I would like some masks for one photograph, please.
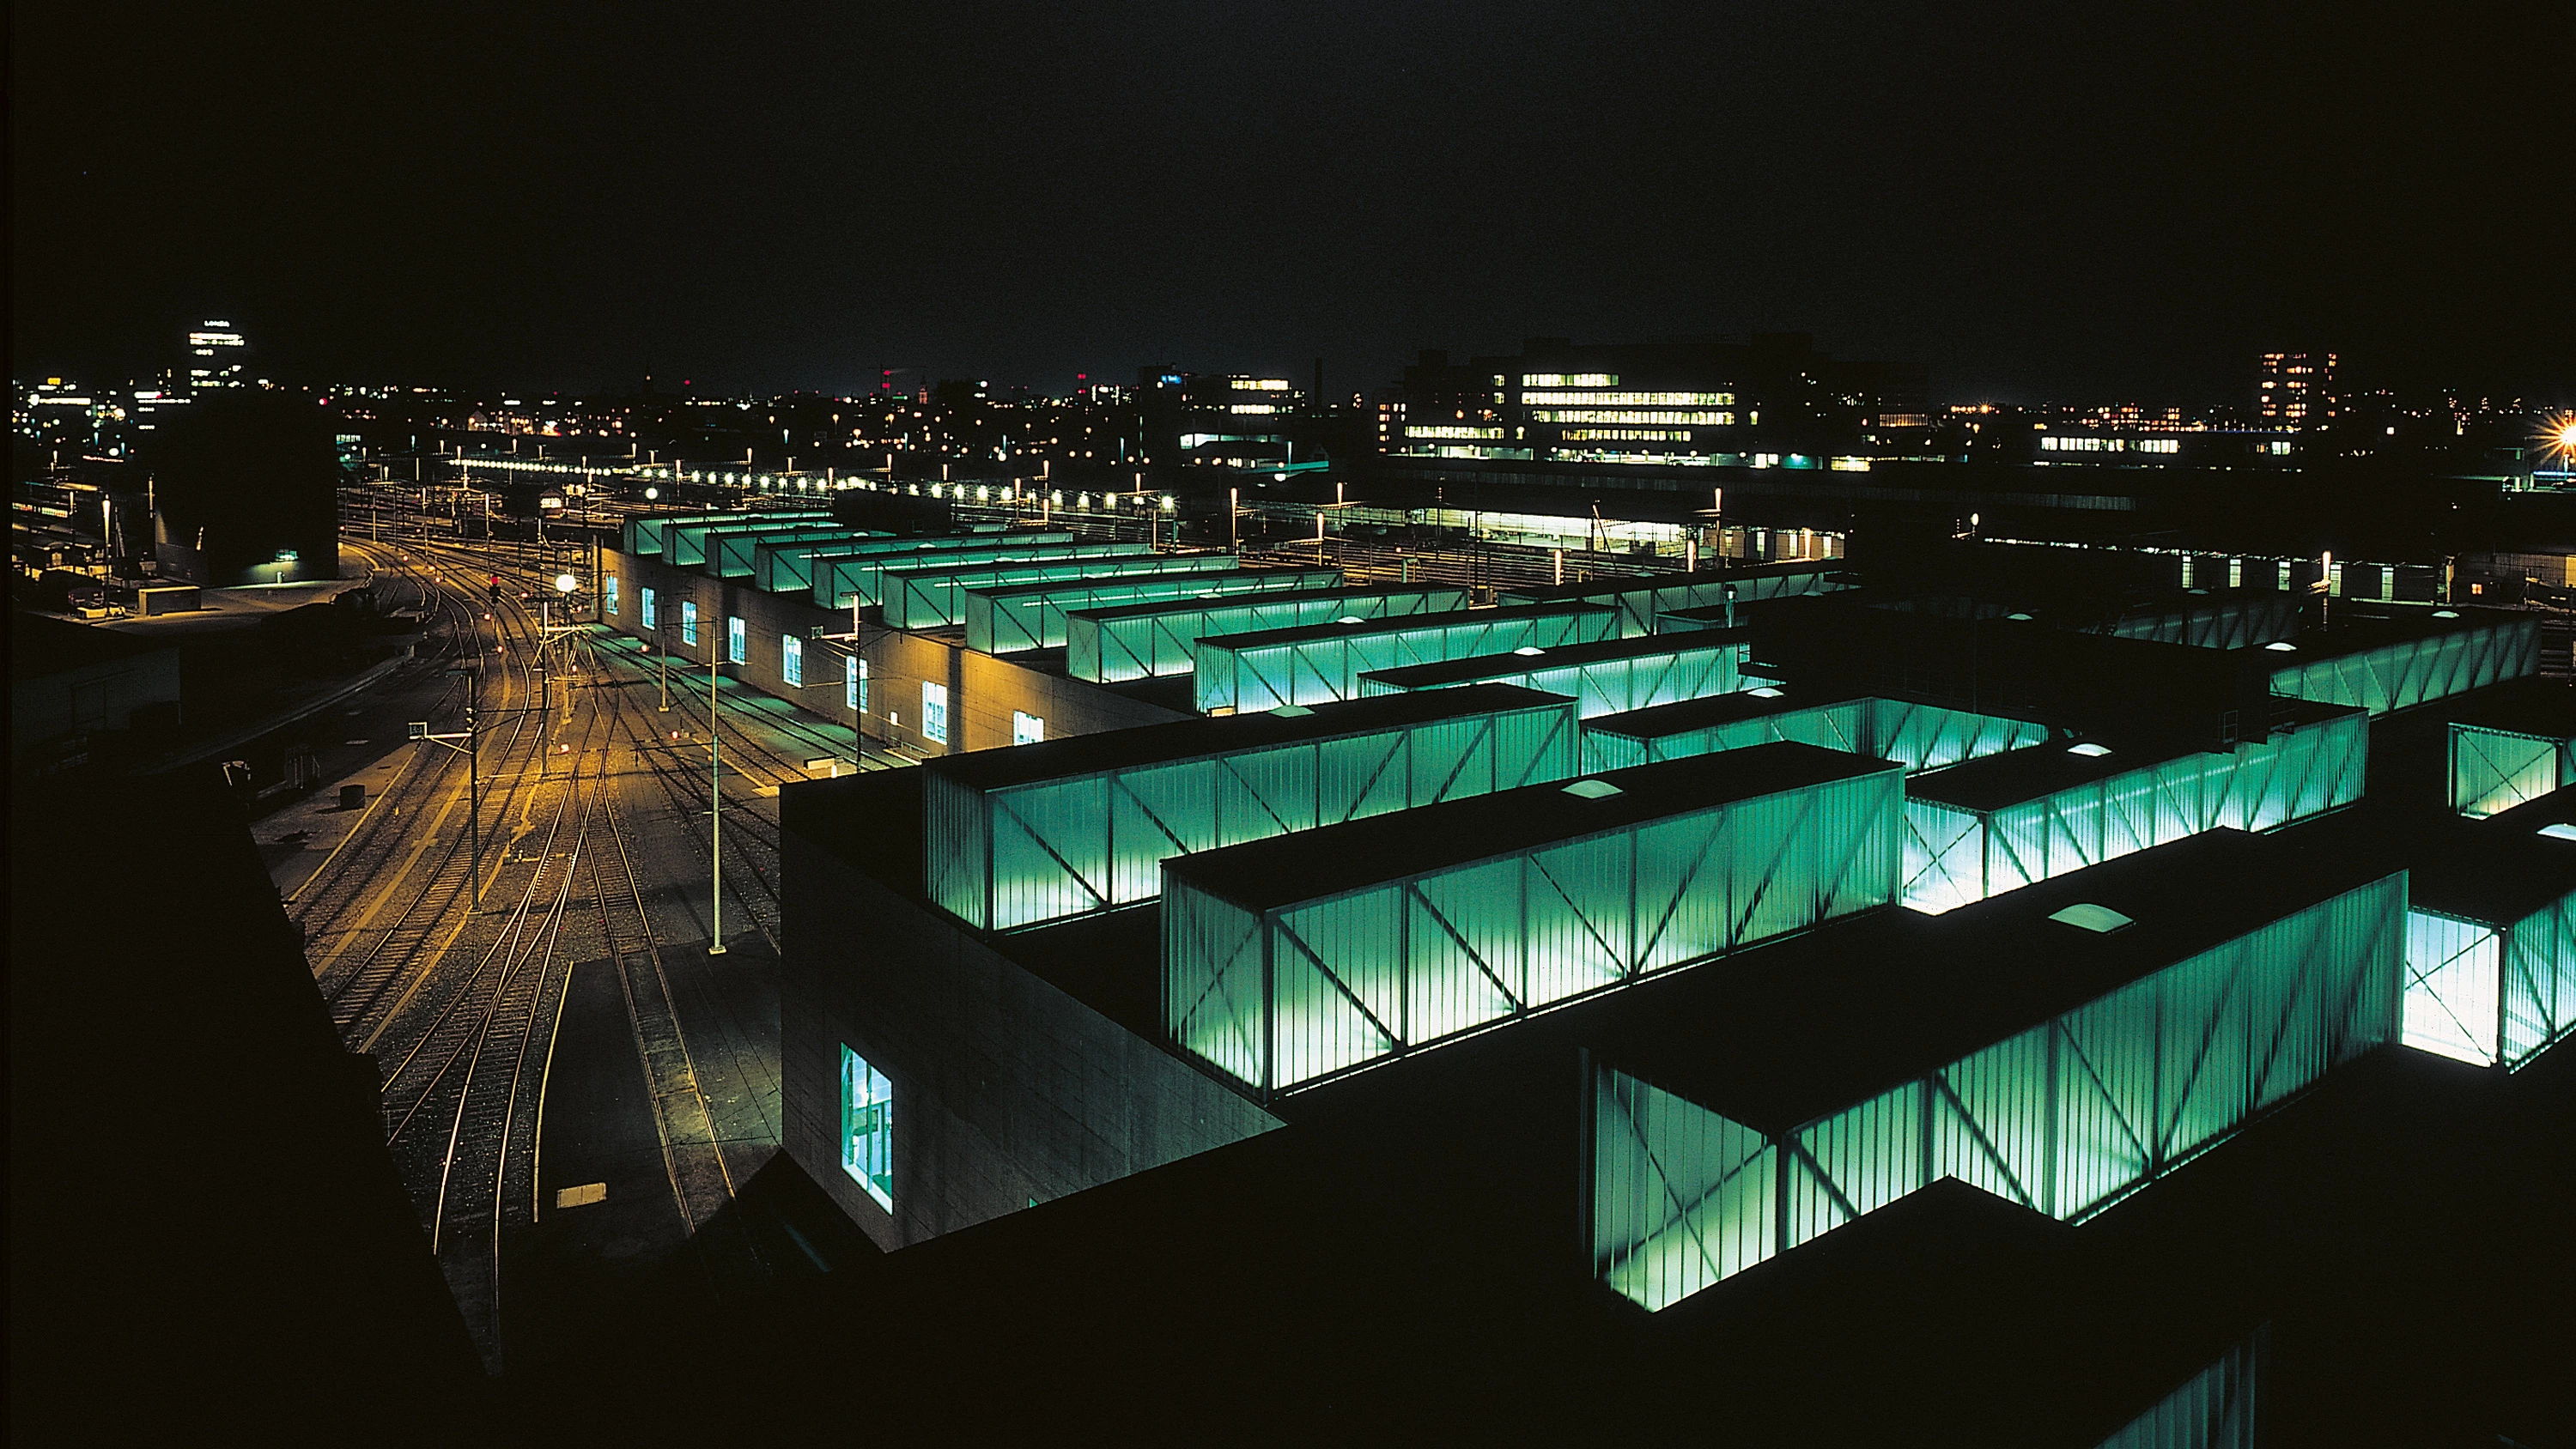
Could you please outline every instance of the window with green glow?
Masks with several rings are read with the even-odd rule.
[[[925,681],[922,690],[922,732],[925,738],[936,743],[947,743],[949,739],[949,700],[946,685]]]
[[[744,620],[737,616],[729,616],[727,620],[727,662],[738,664],[745,663],[747,656],[747,628]]]
[[[658,628],[657,594],[654,589],[648,586],[640,590],[640,621],[643,628],[650,629]]]
[[[845,1170],[881,1208],[891,1211],[891,1164],[892,1094],[889,1079],[845,1044],[841,1056],[841,1163]]]
[[[856,714],[864,714],[868,707],[868,668],[866,660],[853,657],[845,677],[845,706]]]
[[[698,645],[698,609],[694,600],[683,600],[681,604],[681,629],[683,645],[692,646]]]
[[[784,682],[791,686],[802,686],[804,682],[802,639],[792,634],[783,634],[781,638],[781,671]]]
[[[614,575],[604,575],[603,580],[603,600],[605,612],[613,615],[621,612],[619,600],[619,578]]]

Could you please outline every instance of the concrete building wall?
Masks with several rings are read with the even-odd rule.
[[[807,820],[837,813],[832,829],[881,830],[918,837],[918,804],[829,801],[917,779],[906,772],[789,786],[783,852],[786,969],[782,986],[782,1067],[786,1150],[870,1237],[889,1251],[1249,1137],[1280,1124],[1251,1102],[1001,955],[977,935],[846,858],[847,845],[819,840]],[[880,1207],[842,1166],[840,1075],[845,1044],[892,1082],[892,1211]]]
[[[885,629],[871,622],[862,629],[861,655],[869,668],[864,715],[848,706],[845,658],[813,637],[850,631],[849,612],[815,606],[808,595],[764,593],[744,580],[717,580],[697,570],[603,548],[601,572],[616,581],[616,607],[606,618],[615,631],[640,638],[642,589],[656,590],[662,638],[673,652],[701,664],[725,648],[727,619],[740,616],[746,625],[745,661],[731,670],[734,678],[846,726],[858,727],[872,740],[925,756],[1015,744],[1015,713],[1041,718],[1048,739],[1184,718],[1182,713],[1136,700],[1109,689],[969,650],[960,638]],[[944,742],[923,731],[924,683],[946,688],[950,726]],[[804,638],[804,686],[789,685],[783,673],[783,634]],[[701,626],[697,645],[685,645],[679,630],[679,602],[696,600]]]

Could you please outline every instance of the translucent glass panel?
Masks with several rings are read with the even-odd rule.
[[[893,1110],[891,1082],[844,1043],[841,1054],[841,1166],[879,1206],[891,1211]]]
[[[818,558],[814,561],[811,597],[818,606],[833,608],[882,604],[888,572],[952,564],[961,565],[1047,559],[1102,559],[1151,555],[1151,546],[1142,542],[1082,543],[998,543],[979,538],[968,547],[930,551],[894,550]]]
[[[795,634],[781,634],[781,677],[788,686],[801,687],[804,683],[803,656],[803,640]]]
[[[613,574],[607,574],[602,577],[602,596],[604,612],[612,616],[621,614],[619,578]]]
[[[2368,736],[2366,715],[2341,715],[2223,753],[2195,753],[2000,808],[1978,810],[1916,795],[1907,801],[1905,904],[1935,913],[2209,829],[2268,830],[2355,802],[2362,794]]]
[[[664,559],[674,567],[703,568],[708,565],[715,537],[759,533],[777,536],[802,528],[827,526],[830,522],[828,512],[802,512],[757,515],[729,514],[712,519],[674,523],[665,533]]]
[[[1247,711],[1358,698],[1361,674],[1406,666],[1508,652],[1521,647],[1546,648],[1618,637],[1619,613],[1595,606],[1532,605],[1500,610],[1468,610],[1404,619],[1358,622],[1331,632],[1282,637],[1256,633],[1203,639],[1196,645],[1195,702],[1201,712],[1228,709]]]
[[[1417,589],[1327,591],[1293,597],[1253,599],[1202,607],[1182,604],[1152,609],[1123,608],[1108,612],[1072,611],[1066,617],[1067,670],[1074,678],[1101,683],[1193,672],[1196,646],[1201,638],[1324,624],[1346,617],[1366,619],[1452,611],[1467,607],[1467,591],[1456,586],[1427,586]]]
[[[1687,576],[1687,582],[1660,581],[1584,590],[1578,597],[1619,608],[1623,616],[1622,634],[1628,637],[1661,632],[1656,620],[1660,614],[1722,606],[1732,585],[1738,603],[1830,591],[1844,585],[1820,569],[1733,573],[1720,571]],[[1578,596],[1570,589],[1504,591],[1501,597],[1506,604]]]
[[[1747,684],[1740,670],[1750,646],[1741,640],[1687,642],[1691,636],[1673,636],[1672,647],[1655,653],[1553,666],[1542,657],[1497,656],[1491,673],[1445,679],[1436,688],[1479,682],[1509,683],[1575,698],[1582,717],[1589,718],[1734,692]],[[1375,672],[1360,679],[1361,697],[1404,692],[1405,686]]]
[[[649,630],[659,629],[657,592],[652,586],[644,586],[639,589],[639,617],[640,627]]]
[[[1791,1248],[1946,1175],[2066,1221],[2082,1221],[2218,1143],[2260,1114],[2398,1033],[2407,915],[2402,874],[2345,893],[2158,971],[2052,1020],[1792,1129],[1765,1134],[1607,1067],[1594,1073],[1592,1215],[1596,1275],[1647,1308],[1658,1309],[1778,1251]],[[1707,1185],[1728,1180],[1769,1185],[1711,1197]],[[1648,1131],[1633,1125],[1643,1103]]]
[[[1039,559],[977,564],[937,563],[883,571],[880,598],[886,625],[899,628],[937,628],[961,624],[968,589],[1128,577],[1138,575],[1169,576],[1221,573],[1240,567],[1230,554],[1176,555],[1139,554],[1133,556]]]
[[[1228,571],[1193,571],[1104,580],[1095,576],[1059,586],[966,589],[961,603],[968,647],[996,654],[1065,646],[1067,611],[1131,604],[1292,592],[1338,586],[1342,581],[1339,570],[1243,569]]]
[[[2518,806],[2576,781],[2576,721],[2570,721],[2570,738],[2549,738],[2454,722],[2450,724],[2448,744],[2451,806],[2457,813],[2479,819]]]
[[[1577,772],[1577,728],[1568,703],[1554,703],[1066,777],[977,793],[933,775],[927,888],[935,902],[970,925],[999,930],[1155,899],[1162,889],[1161,863],[1168,858],[1394,811],[1570,777]]]
[[[2520,1067],[2546,1048],[2576,1031],[2576,896],[2569,896],[2513,924],[2503,941],[2503,990],[2500,1055],[2507,1067]]]
[[[1894,893],[1900,774],[1890,770],[1700,809],[1272,909],[1250,924],[1250,934],[1166,931],[1167,1020],[1176,1041],[1248,1039],[1262,1044],[1252,1070],[1209,1054],[1208,1059],[1263,1091],[1284,1089],[1594,990],[1623,984],[1890,901]],[[1214,909],[1182,877],[1164,877],[1166,919],[1204,921]],[[1260,1028],[1199,1020],[1198,1014],[1249,1001],[1267,1017]]]
[[[830,524],[748,532],[715,534],[710,538],[707,571],[719,578],[746,578],[754,575],[757,549],[777,542],[808,541],[848,537],[848,531]]]
[[[2408,911],[2407,986],[2404,1000],[2402,1041],[2409,1046],[2455,1059],[2485,1065],[2496,1062],[2501,1021],[2502,934],[2497,928],[2418,909]]]
[[[698,607],[694,600],[683,600],[681,606],[681,626],[682,640],[685,645],[694,647],[698,642]]]
[[[2046,741],[2048,729],[2032,722],[1887,699],[1856,699],[1744,718],[1685,732],[1639,736],[1623,734],[1623,722],[1613,715],[1588,720],[1585,729],[1586,770],[1593,771],[1734,749],[1777,740],[1789,740],[1895,761],[1911,774]]]
[[[2338,656],[2290,663],[2273,671],[2270,689],[2275,694],[2365,708],[2373,717],[2538,672],[2539,627],[2537,617],[2504,620]]]
[[[2254,1449],[2260,1441],[2257,1430],[2264,1337],[2258,1330],[2103,1441],[2095,1449]]]
[[[766,592],[804,592],[811,589],[818,564],[823,560],[903,554],[931,559],[941,552],[970,548],[990,549],[995,543],[991,536],[938,539],[898,538],[852,530],[844,541],[820,543],[762,544],[755,552],[755,584]],[[1072,533],[1027,531],[1010,534],[1011,545],[1023,547],[1070,544],[1075,539]]]

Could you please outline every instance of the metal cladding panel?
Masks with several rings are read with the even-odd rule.
[[[2376,716],[2539,672],[2539,620],[2532,617],[2501,620],[2341,655],[2290,664],[2273,671],[2271,693],[2359,707]]]
[[[720,533],[711,536],[706,569],[711,575],[721,578],[752,577],[755,572],[758,550],[765,545],[845,537],[848,531],[837,526],[825,524],[767,530]]]
[[[1477,682],[1510,683],[1576,698],[1581,717],[1592,718],[1728,693],[1747,687],[1748,677],[1741,673],[1750,645],[1740,640],[1691,643],[1677,639],[1672,650],[1652,655],[1552,665],[1514,655],[1497,656],[1492,673],[1419,687],[1448,687]],[[1360,677],[1360,697],[1405,692],[1406,687],[1374,673]]]
[[[1699,808],[1273,908],[1261,922],[1270,982],[1267,1031],[1252,1033],[1273,1045],[1258,1074],[1209,1060],[1265,1091],[1290,1088],[1592,991],[1632,983],[1653,972],[1692,965],[1781,934],[1888,903],[1895,895],[1901,775],[1889,769]],[[1165,962],[1172,997],[1196,999],[1198,984],[1233,968],[1194,956]],[[1205,950],[1193,937],[1167,935],[1167,946],[1187,953]],[[1165,876],[1166,903],[1185,880]],[[1240,953],[1229,935],[1216,945]]]
[[[2398,1036],[2406,931],[2406,878],[2395,874],[2303,909],[2147,976],[2053,1019],[1786,1131],[1766,1134],[1605,1068],[1591,1083],[1595,1152],[1590,1206],[1596,1275],[1648,1309],[1659,1309],[1776,1251],[1785,1251],[1942,1176],[1954,1176],[2067,1222],[2087,1219],[2218,1143],[2341,1065]],[[1713,1191],[1767,1158],[1770,1190],[1763,1195]],[[1655,1143],[1674,1143],[1678,1163],[1656,1159]]]
[[[802,592],[811,590],[817,569],[834,560],[894,556],[914,557],[928,563],[948,554],[971,550],[991,550],[996,542],[990,535],[937,538],[901,537],[851,530],[849,540],[836,544],[765,545],[758,568],[767,570],[756,576],[757,585],[767,592]],[[1076,536],[1069,532],[1013,532],[1010,537],[1012,547],[1072,544]]]
[[[2226,753],[2195,753],[1986,811],[1931,799],[1908,798],[1905,904],[1935,913],[2217,827],[2263,832],[2350,804],[2361,797],[2366,768],[2367,716],[2355,713],[2337,715]]]
[[[2500,1058],[2507,1067],[2517,1069],[2576,1030],[2576,895],[2570,895],[2511,925],[2503,942]]]
[[[813,601],[820,607],[847,608],[854,601],[866,606],[884,603],[888,573],[945,566],[1043,560],[1104,559],[1152,554],[1151,545],[1141,542],[1002,544],[978,539],[961,541],[964,547],[923,552],[894,551],[817,561],[812,590]]]
[[[934,879],[932,898],[973,926],[1001,930],[1152,900],[1163,890],[1162,863],[1169,858],[1438,802],[1568,778],[1577,773],[1577,731],[1570,700],[1033,782],[977,793],[962,785],[946,786],[982,801],[990,822],[989,856],[959,868],[989,870],[989,897],[982,877],[944,893]],[[956,853],[934,843],[934,861]]]
[[[1200,712],[1228,709],[1247,711],[1360,697],[1359,676],[1372,671],[1500,653],[1523,647],[1545,648],[1617,638],[1620,616],[1615,610],[1577,606],[1554,612],[1553,606],[1526,606],[1526,610],[1467,611],[1426,617],[1419,623],[1396,620],[1351,625],[1347,632],[1275,640],[1259,634],[1200,639],[1196,647],[1195,703]]]
[[[964,591],[963,612],[968,647],[997,655],[1066,645],[1066,616],[1069,611],[1143,603],[1287,592],[1339,585],[1339,570],[1243,570],[1233,555],[1193,556],[1224,560],[1225,565],[1105,582],[1082,580],[1061,588],[974,588]]]
[[[1140,553],[1130,556],[1043,558],[984,563],[942,563],[887,570],[883,575],[880,601],[887,626],[900,628],[937,628],[961,624],[967,590],[1123,577],[1207,574],[1233,568],[1236,561],[1226,555],[1170,555]]]
[[[977,793],[934,775],[923,776],[925,815],[924,888],[931,900],[960,919],[980,928],[989,926],[992,851],[987,806]]]
[[[2258,1330],[2100,1443],[2095,1449],[2254,1449],[2263,1440],[2258,1431],[2266,1334]]]
[[[1450,611],[1467,608],[1467,591],[1457,586],[1429,585],[1419,588],[1347,592],[1335,589],[1306,596],[1254,599],[1202,608],[1176,606],[1168,610],[1124,611],[1095,617],[1086,611],[1069,612],[1066,622],[1067,671],[1072,677],[1100,684],[1193,672],[1196,644],[1202,638],[1328,623],[1340,617],[1374,618]]]
[[[2571,722],[2570,737],[2553,738],[2452,721],[2448,730],[2450,804],[2458,814],[2480,819],[2525,803],[2576,782],[2576,722]]]

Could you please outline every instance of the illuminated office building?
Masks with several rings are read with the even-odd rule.
[[[188,333],[187,389],[192,391],[245,385],[244,368],[247,350],[246,339],[229,321],[209,318]]]

